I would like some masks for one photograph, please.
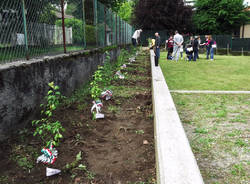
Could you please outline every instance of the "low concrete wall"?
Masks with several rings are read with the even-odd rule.
[[[82,51],[69,54],[64,54],[51,57],[47,57],[40,59],[35,59],[28,61],[20,61],[3,65],[0,65],[0,140],[3,140],[9,132],[25,125],[25,123],[30,122],[39,112],[39,106],[43,101],[44,97],[47,93],[48,89],[48,83],[54,81],[56,85],[58,85],[62,94],[68,96],[76,89],[88,80],[99,64],[103,63],[105,56],[103,49],[96,49],[89,51]],[[120,52],[120,48],[116,48],[109,51],[112,60],[116,59]]]
[[[154,114],[155,132],[155,146],[156,154],[157,176],[157,184],[203,184],[203,180],[188,141],[180,120],[171,95],[160,67],[155,67],[154,62],[154,52],[151,50],[152,85]]]

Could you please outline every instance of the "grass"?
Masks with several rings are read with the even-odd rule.
[[[189,62],[182,60],[178,62],[166,60],[166,52],[161,53],[160,65],[168,85],[171,90],[233,90],[237,91],[241,90],[250,91],[250,74],[249,70],[250,66],[250,56],[226,56],[216,55],[214,61],[206,60],[204,55],[200,55],[200,59],[196,62]]]
[[[248,173],[250,173],[249,161],[250,145],[249,139],[250,131],[250,95],[236,95],[186,94],[179,94],[173,93],[172,95],[185,130],[189,139],[190,144],[195,155],[205,183],[214,184],[222,184],[226,183],[235,184],[245,184],[250,180]]]
[[[5,51],[2,52],[4,53],[0,53],[0,64],[3,63],[18,59],[22,59],[26,56],[24,48],[18,48],[14,50],[13,49],[9,49]],[[44,55],[53,54],[63,53],[64,49],[63,46],[58,46],[56,47],[38,48],[30,48],[29,51],[29,56],[31,57]],[[83,50],[83,47],[81,46],[67,46],[67,52],[81,50]]]

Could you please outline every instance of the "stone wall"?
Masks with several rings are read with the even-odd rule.
[[[22,127],[36,117],[39,113],[39,107],[48,91],[48,83],[54,81],[55,84],[59,86],[62,94],[67,96],[71,95],[73,91],[82,85],[90,79],[90,77],[97,68],[98,65],[104,62],[105,56],[104,49],[95,49],[90,51],[83,51],[49,57],[45,57],[41,59],[34,59],[27,61],[20,61],[3,65],[0,65],[0,140],[3,140],[9,133],[18,128]],[[112,60],[116,60],[120,52],[120,48],[113,48],[108,51],[110,54]]]

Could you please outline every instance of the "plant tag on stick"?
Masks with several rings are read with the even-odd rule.
[[[127,67],[126,64],[123,64],[121,67],[121,69],[125,69]]]
[[[58,151],[54,148],[52,144],[51,144],[49,148],[43,148],[41,151],[43,154],[37,158],[37,163],[41,162],[45,164],[52,164],[56,161],[58,153]]]
[[[61,171],[62,170],[50,168],[46,167],[46,176],[49,177],[47,176],[52,176],[60,173]]]
[[[118,78],[120,79],[124,79],[125,77],[121,72],[120,70],[116,72],[116,76],[120,77]]]
[[[100,113],[99,113],[95,115],[96,117],[96,119],[103,119],[104,118],[104,114]]]
[[[103,91],[101,94],[101,98],[106,100],[106,101],[111,99],[111,98],[113,94],[114,93],[110,90],[105,90],[107,91]]]
[[[101,109],[103,106],[102,102],[100,100],[97,100],[92,102],[93,104],[92,109],[91,107],[91,112],[92,114],[94,110],[96,110],[96,114],[100,113],[101,111]]]
[[[135,57],[131,57],[133,58],[129,58],[129,61],[130,63],[135,62]]]

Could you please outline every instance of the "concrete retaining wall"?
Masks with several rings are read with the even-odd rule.
[[[76,89],[88,80],[99,64],[103,63],[105,56],[103,50],[99,49],[94,49],[96,50],[75,52],[70,54],[64,54],[51,57],[46,57],[42,59],[35,59],[28,61],[20,61],[3,65],[0,65],[0,140],[3,140],[9,132],[25,125],[25,123],[30,122],[39,112],[39,107],[48,91],[48,83],[54,81],[56,85],[59,85],[62,94],[68,96]],[[120,48],[117,48],[109,51],[112,60],[116,59],[120,52]]]
[[[152,50],[151,51],[152,85],[154,114],[155,132],[155,146],[156,154],[157,176],[157,184],[203,184],[203,180],[198,167],[182,125],[174,103],[171,95],[160,67],[155,67],[154,62],[154,54]]]

